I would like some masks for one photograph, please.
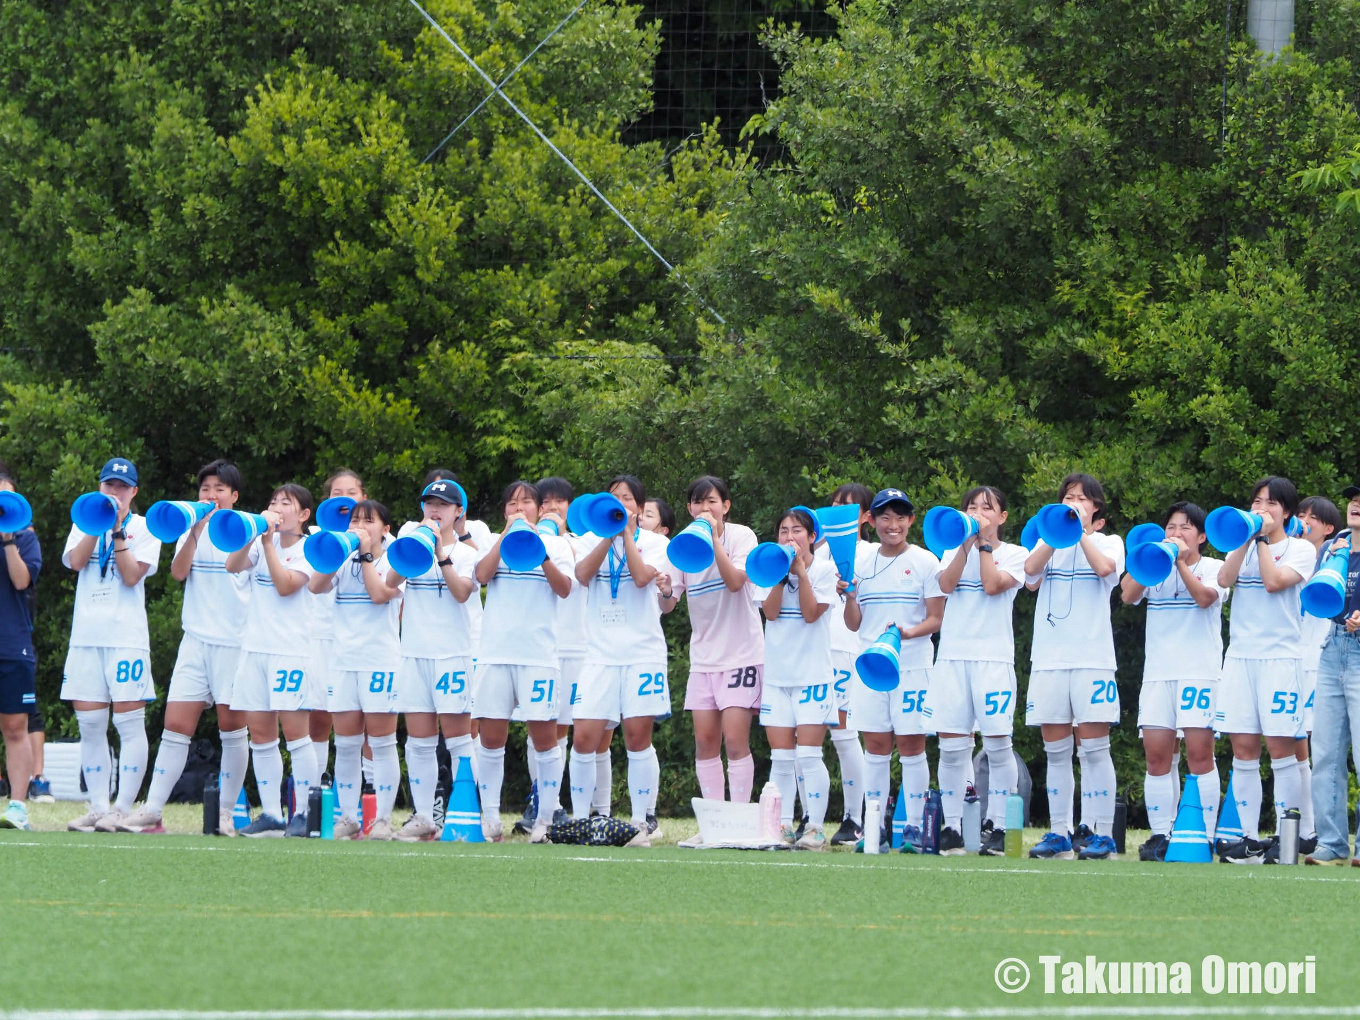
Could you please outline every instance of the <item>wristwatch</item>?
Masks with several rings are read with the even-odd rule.
[[[370,563],[374,562],[374,555],[370,551],[365,553],[361,553],[357,558],[360,563]]]
[[[112,531],[111,538],[114,540],[126,540],[127,536],[126,531],[122,529]]]
[[[1262,543],[1269,544],[1269,539],[1264,535],[1259,534],[1255,536],[1254,541],[1258,543]]]
[[[992,544],[985,543],[978,546],[979,550],[990,554],[994,552]]]
[[[451,557],[436,561],[438,566],[442,568],[451,565],[452,561]]]

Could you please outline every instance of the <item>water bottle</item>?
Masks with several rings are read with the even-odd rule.
[[[334,788],[331,784],[329,776],[323,776],[321,791],[319,837],[323,839],[334,839],[334,825],[338,808]]]
[[[864,854],[879,854],[880,850],[882,823],[882,808],[879,800],[875,798],[866,799],[865,810],[865,818],[863,830],[864,836]]]
[[[1116,845],[1116,852],[1122,855],[1125,851],[1125,837],[1127,817],[1127,804],[1123,796],[1117,795],[1111,835]]]
[[[899,789],[891,822],[890,845],[893,850],[899,850],[904,840],[906,821],[906,795],[904,790]]]
[[[780,842],[782,825],[782,796],[777,785],[772,781],[767,781],[761,792],[759,800],[759,837],[762,842]]]
[[[938,790],[932,789],[927,793],[921,830],[921,853],[939,855],[940,834],[943,824],[942,798]]]
[[[287,816],[286,821],[291,819],[297,808],[296,801],[294,779],[291,773],[286,779],[284,801],[285,812]]]
[[[308,794],[307,813],[307,829],[309,838],[320,838],[321,832],[322,808],[322,791],[320,787],[311,787]]]
[[[963,809],[961,834],[963,839],[965,852],[969,854],[976,854],[980,852],[981,846],[981,830],[982,812],[981,805],[976,788],[970,784],[966,789]]]
[[[367,837],[377,817],[376,793],[371,782],[364,781],[361,790],[361,814],[362,836]]]
[[[220,807],[218,774],[212,773],[206,779],[203,792],[203,834],[208,835],[219,835],[219,829]]]
[[[1296,809],[1288,809],[1281,820],[1279,828],[1279,864],[1284,865],[1298,865],[1300,816],[1300,812]]]
[[[1024,801],[1016,789],[1008,795],[1006,802],[1004,851],[1006,856],[1018,858],[1022,856],[1024,819]]]

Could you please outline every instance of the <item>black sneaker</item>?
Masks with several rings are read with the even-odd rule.
[[[559,807],[554,813],[552,821],[552,825],[564,824],[572,820],[571,814],[563,808]]]
[[[536,785],[532,785],[522,817],[512,825],[512,834],[528,835],[532,830],[537,819],[538,806]]]
[[[1313,853],[1317,849],[1318,843],[1318,836],[1315,834],[1299,841],[1299,856],[1303,857]]]
[[[307,816],[305,812],[299,812],[294,814],[288,823],[283,836],[289,837],[308,838]]]
[[[1006,831],[996,827],[989,821],[983,825],[982,842],[979,852],[980,856],[1004,856]]]
[[[1245,837],[1231,844],[1220,852],[1220,861],[1224,863],[1252,865],[1263,864],[1268,842]]]
[[[1280,839],[1278,834],[1275,834],[1267,842],[1266,848],[1263,858],[1263,863],[1267,865],[1278,865],[1280,854]]]
[[[940,832],[939,845],[939,853],[943,856],[960,856],[966,853],[962,835],[956,830],[945,825]]]
[[[1084,823],[1078,826],[1076,832],[1071,838],[1072,847],[1074,851],[1079,854],[1086,844],[1090,841],[1094,834],[1088,825]]]
[[[1164,861],[1169,843],[1168,836],[1161,834],[1154,834],[1151,838],[1142,844],[1139,849],[1139,860],[1147,862],[1159,862]]]
[[[831,838],[830,842],[832,846],[853,845],[862,837],[862,830],[852,817],[847,816],[843,820],[839,828]]]
[[[251,824],[239,831],[239,835],[255,838],[266,837],[282,837],[285,833],[287,827],[283,821],[262,811]]]

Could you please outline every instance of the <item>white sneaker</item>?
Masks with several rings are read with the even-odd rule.
[[[366,838],[370,840],[387,841],[392,841],[394,837],[393,827],[390,818],[376,818],[373,823]]]
[[[104,815],[93,808],[83,815],[67,824],[68,831],[83,832],[91,833],[96,831],[96,825]]]
[[[396,840],[405,842],[430,841],[438,838],[440,831],[428,817],[414,813],[394,836]]]
[[[218,828],[218,834],[227,837],[237,837],[237,832],[235,825],[234,812],[229,809],[224,809],[219,813]]]
[[[644,820],[641,824],[635,821],[632,823],[638,830],[636,835],[625,844],[626,847],[651,847],[650,831],[648,826]]]
[[[119,832],[119,826],[127,817],[123,812],[115,807],[99,819],[94,826],[94,831],[109,833]]]
[[[333,837],[336,840],[349,840],[361,838],[362,833],[362,826],[358,821],[347,816],[342,816],[339,820],[335,821]]]
[[[547,823],[540,821],[536,821],[530,834],[529,839],[529,843],[534,844],[548,844],[552,841],[548,838],[548,827]]]
[[[690,849],[695,848],[703,848],[705,845],[701,833],[677,842],[677,847]]]
[[[795,846],[802,849],[818,851],[827,849],[827,839],[822,828],[818,826],[808,825],[805,829],[802,837],[797,840]]]
[[[128,816],[124,817],[115,823],[116,830],[121,832],[142,833],[161,833],[165,832],[161,811],[153,812],[144,807]]]
[[[482,820],[482,827],[484,839],[488,842],[499,843],[503,841],[503,825],[498,816],[494,818],[488,815],[483,815]]]

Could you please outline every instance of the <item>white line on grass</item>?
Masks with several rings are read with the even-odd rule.
[[[588,1020],[592,1018],[654,1018],[658,1020],[695,1020],[726,1017],[771,1020],[826,1017],[862,1020],[1016,1020],[1044,1017],[1087,1018],[1124,1017],[1360,1017],[1360,1006],[1318,1006],[1268,1005],[1218,1006],[1188,1005],[1179,1006],[969,1007],[832,1008],[724,1007],[610,1007],[482,1008],[414,1010],[278,1010],[256,1011],[127,1010],[22,1010],[0,1011],[0,1020]]]

